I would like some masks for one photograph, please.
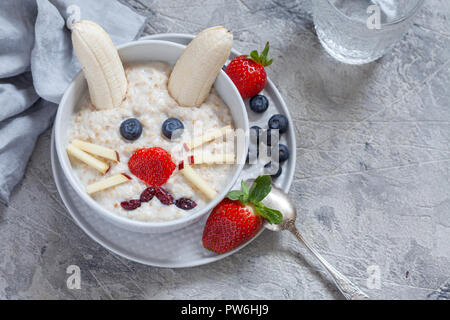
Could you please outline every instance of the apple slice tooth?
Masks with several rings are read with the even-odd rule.
[[[211,141],[229,134],[233,132],[233,130],[231,126],[226,126],[219,129],[214,129],[207,132],[203,135],[196,137],[195,137],[189,141],[185,142],[184,146],[187,151],[191,150]]]
[[[81,161],[93,168],[104,174],[110,169],[110,166],[106,163],[94,157],[72,144],[68,144],[67,150],[68,154]]]
[[[189,182],[198,189],[210,200],[214,199],[218,195],[217,191],[212,188],[202,177],[195,172],[189,164],[183,161],[181,161],[179,165],[179,169],[182,174],[186,177]]]
[[[196,154],[188,156],[187,160],[190,166],[191,165],[206,164],[206,165],[215,164],[233,164],[235,161],[235,156],[233,153],[219,154],[206,154],[199,153],[201,154]]]
[[[86,152],[107,159],[114,161],[119,162],[119,156],[117,151],[101,146],[76,139],[72,141],[73,145]]]
[[[122,173],[107,178],[94,183],[90,184],[86,187],[86,191],[88,194],[92,194],[101,191],[118,185],[129,181],[131,180],[131,177],[123,173]]]

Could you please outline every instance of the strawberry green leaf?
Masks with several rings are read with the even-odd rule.
[[[245,182],[242,179],[241,184],[241,188],[242,192],[248,195],[249,193],[249,189]]]
[[[269,42],[267,42],[266,45],[261,54],[261,57],[266,59],[269,51]]]
[[[243,190],[233,190],[228,193],[227,196],[230,200],[239,200],[242,204],[246,204],[248,202],[249,194],[249,189],[248,187],[242,179],[241,184],[241,189]]]
[[[259,58],[259,55],[257,51],[255,50],[254,50],[250,53],[250,57],[257,62],[258,62]]]
[[[271,183],[272,185],[272,181],[270,176],[266,175],[262,176],[260,176],[256,179],[255,180],[252,185],[249,192],[248,201],[255,204],[263,200],[270,192],[272,188]]]
[[[273,61],[273,59],[268,60],[269,46],[269,42],[267,42],[265,47],[261,53],[260,55],[257,50],[253,50],[247,57],[247,59],[251,59],[255,61],[257,63],[265,67],[270,65]]]
[[[239,190],[234,190],[230,191],[227,195],[227,199],[228,198],[231,200],[240,200],[240,198],[243,193]]]
[[[239,196],[239,200],[242,204],[246,205],[244,204],[248,203],[248,195],[243,193],[242,193],[240,197]]]
[[[277,210],[266,207],[265,205],[261,203],[256,203],[255,208],[258,214],[263,217],[266,221],[272,224],[281,224],[283,220],[283,216],[281,212]]]

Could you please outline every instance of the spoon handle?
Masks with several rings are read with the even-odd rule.
[[[295,225],[295,221],[291,220],[286,224],[285,228],[291,232],[320,262],[333,278],[338,288],[347,300],[367,300],[370,298],[346,277],[338,271],[331,265],[312,247],[308,243],[302,236],[299,232]]]

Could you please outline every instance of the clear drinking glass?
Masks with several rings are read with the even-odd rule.
[[[425,0],[312,0],[315,29],[321,43],[328,53],[336,59],[342,62],[352,64],[361,64],[370,62],[379,58],[387,52],[393,44],[400,40],[412,23],[412,19],[417,11],[423,4]]]

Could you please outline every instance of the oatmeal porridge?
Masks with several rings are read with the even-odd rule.
[[[116,151],[120,159],[118,162],[97,158],[108,163],[109,168],[104,175],[82,162],[71,158],[72,166],[82,185],[87,186],[122,173],[132,178],[129,182],[91,194],[92,198],[107,210],[128,218],[143,221],[168,221],[181,218],[191,214],[205,206],[210,200],[181,173],[179,164],[186,160],[186,143],[198,137],[198,132],[213,132],[225,127],[234,127],[230,111],[227,106],[213,89],[201,107],[190,107],[180,106],[169,94],[167,87],[169,77],[172,69],[170,65],[162,62],[150,62],[125,66],[125,71],[128,83],[126,98],[119,107],[107,109],[95,109],[88,96],[83,100],[79,110],[73,119],[69,134],[70,141],[79,140],[108,148]],[[128,164],[130,158],[138,149],[160,147],[169,153],[176,167],[162,187],[176,199],[183,198],[195,201],[196,207],[191,210],[185,210],[175,205],[166,205],[156,197],[133,210],[125,210],[121,205],[122,201],[137,199],[149,185],[131,173]],[[190,167],[199,176],[216,192],[220,193],[229,180],[233,170],[233,164],[208,164],[198,165],[194,164]],[[200,146],[202,154],[211,156],[224,154],[234,149],[234,141],[232,135],[223,135]],[[129,118],[138,119],[142,127],[142,133],[135,141],[124,139],[119,129],[122,123]],[[176,139],[169,139],[162,134],[162,125],[169,118],[178,119],[185,126],[181,136]]]

